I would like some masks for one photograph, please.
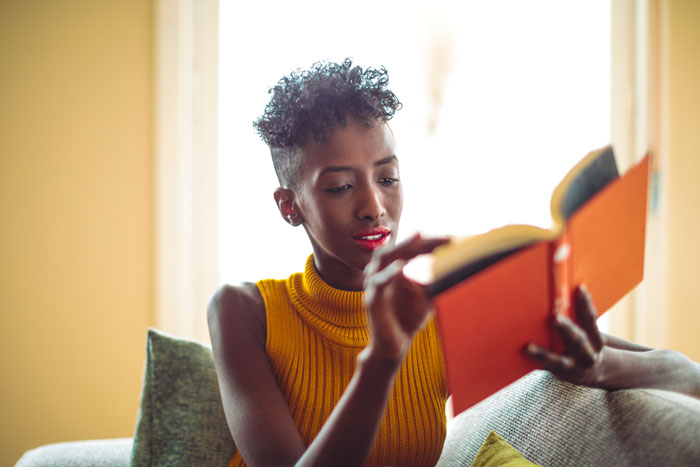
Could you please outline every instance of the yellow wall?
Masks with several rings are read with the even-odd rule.
[[[668,346],[679,351],[700,362],[700,243],[700,138],[700,2],[693,0],[669,0],[666,4],[666,44],[665,51],[667,63],[665,112],[666,122],[665,160],[668,219],[667,229],[668,273]]]
[[[152,216],[153,212],[152,151],[152,3],[147,0],[0,0],[0,324],[1,380],[0,465],[12,465],[25,450],[47,442],[132,435],[137,412],[145,344],[145,329],[152,321]]]

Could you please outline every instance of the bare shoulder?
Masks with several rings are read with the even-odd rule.
[[[209,303],[207,313],[213,354],[226,420],[237,447],[249,465],[292,465],[304,453],[304,445],[276,379],[265,349],[266,336],[265,307],[261,293],[255,284],[250,283],[237,286],[226,285],[219,288],[213,295]],[[268,446],[276,446],[271,451]]]
[[[246,341],[245,337],[252,337],[264,347],[266,331],[264,300],[256,284],[252,283],[245,283],[240,285],[224,285],[218,288],[211,298],[207,310],[207,316],[212,340],[212,344],[234,338]]]

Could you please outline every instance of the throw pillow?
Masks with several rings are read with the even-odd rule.
[[[131,457],[131,466],[194,466],[198,465],[217,466],[226,466],[236,450],[225,420],[211,349],[204,344],[172,336],[155,329],[148,329],[147,352],[141,401]]]
[[[522,456],[518,451],[495,432],[491,431],[482,445],[472,463],[472,467],[520,467],[535,466],[539,464],[532,463]]]

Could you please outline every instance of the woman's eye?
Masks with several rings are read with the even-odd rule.
[[[390,186],[395,185],[399,183],[399,179],[395,178],[381,178],[379,181],[381,184]]]
[[[330,193],[342,193],[346,191],[351,188],[351,185],[347,184],[329,189],[325,190]]]

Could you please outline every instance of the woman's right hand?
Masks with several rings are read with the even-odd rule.
[[[409,239],[395,246],[379,250],[373,255],[372,259],[365,269],[365,279],[364,283],[365,301],[368,310],[371,339],[367,350],[380,358],[396,361],[402,360],[411,344],[414,335],[422,329],[433,311],[430,299],[424,286],[406,277],[403,272],[403,268],[409,260],[419,255],[432,252],[435,248],[449,242],[450,238],[422,238],[418,233]]]

